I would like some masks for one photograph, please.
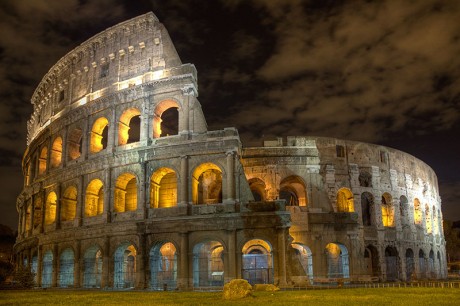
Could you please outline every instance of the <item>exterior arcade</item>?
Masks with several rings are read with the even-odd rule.
[[[43,78],[32,97],[34,110],[28,125],[28,146],[23,158],[24,186],[18,198],[19,234],[15,249],[16,266],[34,270],[38,287],[170,289],[187,290],[206,287],[221,286],[233,278],[245,278],[251,283],[272,283],[281,287],[302,286],[321,280],[354,280],[370,278],[386,281],[445,278],[447,274],[441,207],[436,175],[428,165],[408,154],[382,146],[330,138],[308,137],[289,137],[265,142],[263,147],[243,148],[237,130],[233,128],[209,131],[198,99],[197,74],[194,65],[182,63],[165,28],[152,12],[111,27],[91,38],[59,60]]]

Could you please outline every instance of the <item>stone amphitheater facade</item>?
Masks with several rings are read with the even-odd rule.
[[[16,265],[36,272],[36,285],[41,287],[178,289],[183,290],[219,286],[234,278],[245,278],[251,283],[272,283],[284,287],[326,282],[385,281],[446,278],[445,240],[443,236],[441,206],[436,175],[429,166],[409,154],[382,146],[331,138],[309,137],[289,137],[264,142],[264,146],[243,148],[236,128],[209,131],[198,99],[197,74],[194,65],[182,63],[165,28],[152,12],[111,27],[91,38],[59,60],[44,77],[31,98],[34,110],[28,125],[28,146],[23,158],[24,186],[18,198],[19,234],[15,249]]]

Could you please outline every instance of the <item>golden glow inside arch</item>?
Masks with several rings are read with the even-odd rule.
[[[219,167],[212,163],[205,163],[200,165],[194,170],[192,178],[192,196],[194,204],[214,204],[222,202],[222,172]]]
[[[250,189],[254,197],[255,202],[256,201],[262,201],[266,200],[267,197],[266,192],[266,185],[264,181],[262,179],[258,178],[252,178],[248,181]]]
[[[131,142],[130,141],[129,132],[131,128],[130,122],[133,117],[140,116],[141,112],[136,108],[130,108],[126,110],[125,110],[121,116],[118,125],[119,126],[118,131],[118,145],[124,145]]]
[[[102,214],[104,205],[104,199],[103,182],[98,179],[93,179],[88,185],[86,190],[85,209],[85,216],[90,217],[100,215]]]
[[[242,248],[242,253],[244,254],[248,254],[252,250],[255,248],[261,250],[265,250],[264,254],[271,253],[272,251],[271,245],[266,241],[261,239],[254,239],[247,241]]]
[[[337,195],[337,212],[354,212],[354,204],[353,193],[347,188],[342,188],[338,190]]]
[[[80,157],[82,150],[81,152],[82,130],[79,128],[75,128],[69,133],[68,138],[68,143],[67,147],[68,153],[68,160],[74,160]]]
[[[47,146],[43,147],[40,153],[39,162],[39,175],[43,174],[46,172],[47,166],[48,150]]]
[[[163,113],[163,112],[170,108],[179,108],[179,104],[176,101],[172,100],[164,100],[159,103],[156,107],[154,112],[153,125],[153,138],[158,138],[162,135],[161,126],[162,121],[161,117]]]
[[[382,220],[383,226],[388,227],[393,227],[395,226],[394,217],[394,206],[393,204],[391,195],[388,193],[384,193],[382,196],[381,204],[382,216]]]
[[[50,192],[47,197],[45,209],[45,225],[49,225],[55,222],[56,216],[56,209],[57,197],[55,192]]]
[[[53,142],[51,149],[50,163],[50,167],[52,168],[56,168],[57,167],[61,164],[62,156],[62,139],[61,137],[57,137]]]
[[[118,178],[116,182],[114,198],[114,208],[115,212],[120,212],[133,211],[137,209],[137,182],[136,178],[133,174],[129,173],[122,173]]]
[[[73,186],[68,186],[65,190],[63,194],[61,210],[61,220],[63,221],[67,221],[74,220],[76,216],[77,198],[77,188]]]
[[[414,201],[414,223],[419,225],[423,223],[422,222],[423,217],[421,204],[418,198],[415,198]]]
[[[293,175],[285,178],[281,181],[280,186],[280,192],[279,199],[284,198],[286,201],[286,205],[295,206],[307,206],[307,194],[305,184],[302,179],[298,176]]]
[[[108,119],[104,117],[99,117],[94,123],[91,132],[90,147],[90,151],[91,153],[95,153],[99,152],[104,149],[105,149],[103,139],[104,138],[103,133],[105,128],[108,127]]]
[[[177,205],[177,176],[173,169],[167,168],[160,168],[152,174],[150,182],[150,208],[163,208],[172,207]]]

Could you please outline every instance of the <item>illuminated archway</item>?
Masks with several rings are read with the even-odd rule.
[[[152,174],[150,182],[150,208],[161,208],[172,207],[177,205],[177,178],[176,174],[173,169],[167,168],[160,168]]]
[[[94,123],[91,130],[90,145],[90,151],[91,153],[95,153],[99,152],[107,147],[108,135],[108,119],[104,117],[99,117]]]
[[[290,176],[285,178],[281,181],[280,186],[279,199],[286,199],[286,205],[293,206],[307,206],[307,196],[305,184],[301,178],[297,176]]]
[[[297,243],[292,243],[291,245],[295,250],[297,259],[298,259],[303,269],[305,274],[312,283],[313,280],[313,266],[312,253],[310,249],[305,245]]]
[[[42,274],[41,285],[44,289],[45,288],[51,287],[52,283],[53,265],[53,253],[49,250],[48,249],[43,256],[42,265]]]
[[[61,164],[62,158],[62,139],[61,137],[57,137],[53,142],[53,143],[51,147],[50,166],[52,168],[60,167],[58,166]]]
[[[131,143],[138,142],[140,138],[140,116],[141,112],[135,108],[130,108],[125,110],[121,116],[119,121],[118,140],[118,145],[123,145]]]
[[[192,181],[193,187],[192,191],[193,203],[196,204],[211,204],[222,203],[222,173],[221,169],[212,163],[204,163],[197,167],[194,172]]]
[[[33,227],[34,229],[39,227],[41,225],[42,211],[42,200],[40,195],[35,195],[34,197],[33,210],[34,208],[33,217]]]
[[[252,239],[244,244],[242,251],[242,278],[247,280],[251,285],[258,284],[272,284],[274,280],[273,261],[272,250],[271,246],[267,241],[259,239]]]
[[[50,192],[47,197],[47,199],[45,209],[45,225],[49,225],[55,222],[56,217],[56,213],[57,197],[55,192]]]
[[[74,128],[68,135],[68,143],[67,147],[68,153],[68,160],[74,160],[80,157],[82,152],[82,130],[79,128]]]
[[[415,198],[414,201],[414,223],[419,225],[422,224],[422,218],[423,214],[422,213],[422,209],[421,204],[418,198]]]
[[[93,179],[88,185],[86,190],[85,211],[85,216],[90,217],[102,214],[104,205],[104,196],[103,185],[102,181],[98,179]]]
[[[43,147],[40,153],[39,162],[39,172],[38,170],[39,175],[43,174],[46,172],[47,166],[48,150],[47,146]]]
[[[176,288],[177,270],[177,255],[176,248],[174,244],[170,242],[159,244],[151,248],[150,253],[150,271],[151,275],[150,282],[150,288],[157,290],[161,290],[165,289],[164,285],[169,290],[173,290]]]
[[[337,243],[330,243],[326,245],[327,267],[328,274],[327,275],[328,278],[349,278],[349,257],[347,248],[343,244]]]
[[[61,253],[59,264],[59,287],[72,287],[74,284],[74,253],[72,249],[68,248]]]
[[[172,100],[164,100],[157,105],[154,112],[153,125],[153,138],[157,138],[165,136],[174,135],[178,134],[178,124],[179,120],[178,111],[179,105],[176,101]]]
[[[381,202],[382,220],[383,226],[388,227],[393,227],[395,226],[394,217],[394,208],[391,195],[388,193],[384,193],[381,198]]]
[[[136,260],[137,252],[134,246],[129,244],[130,243],[125,243],[118,247],[114,254],[114,288],[120,289],[127,288],[134,288],[136,279]]]
[[[373,225],[373,218],[374,198],[372,194],[368,192],[363,192],[361,195],[361,206],[362,218],[362,222],[364,226],[369,226]]]
[[[354,208],[353,193],[347,188],[342,188],[338,190],[337,195],[337,212],[354,212]]]
[[[266,200],[266,186],[264,181],[259,178],[251,178],[248,182],[251,191],[255,201],[262,201]]]
[[[433,233],[432,232],[432,217],[430,209],[428,204],[426,204],[425,207],[425,224],[426,232],[429,234]]]
[[[389,281],[394,281],[398,279],[399,277],[399,262],[398,253],[395,247],[388,246],[385,250],[386,275],[386,280]]]
[[[73,186],[68,186],[65,190],[63,194],[61,210],[61,220],[63,221],[67,221],[74,220],[76,216],[77,198],[77,188]]]
[[[224,280],[224,247],[219,241],[207,241],[195,245],[193,249],[193,287],[202,287],[223,286]]]
[[[83,288],[101,288],[102,270],[102,262],[103,264],[102,252],[98,246],[92,246],[87,249],[84,255],[83,261],[84,265],[83,280]]]
[[[114,208],[115,212],[120,212],[133,211],[137,209],[137,182],[136,178],[133,174],[129,173],[122,173],[118,178],[116,182],[114,194]]]

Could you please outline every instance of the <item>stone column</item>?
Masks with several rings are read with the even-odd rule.
[[[189,200],[188,197],[188,156],[184,155],[182,155],[180,161],[180,194],[181,196],[179,205],[184,205],[184,206],[188,205]]]
[[[106,288],[110,287],[111,284],[110,279],[110,272],[109,274],[110,268],[110,238],[106,237],[104,242],[103,255],[102,277],[101,282],[101,288]]]
[[[41,205],[42,203],[41,212],[41,217],[40,226],[39,224],[40,233],[43,233],[44,231],[45,222],[46,206],[46,195],[44,190],[42,190],[40,195],[39,195],[41,198]]]
[[[227,249],[228,256],[228,260],[227,271],[225,271],[225,283],[237,277],[236,268],[236,235],[235,230],[229,230],[227,231],[228,251]]]
[[[62,191],[61,184],[58,183],[56,190],[56,197],[57,195],[56,204],[56,208],[55,225],[55,229],[60,229],[61,225],[61,207],[63,203],[62,198]]]
[[[79,185],[77,191],[76,215],[76,226],[79,227],[82,225],[83,221],[84,212],[85,204],[85,194],[86,192],[84,184],[84,180],[83,176],[80,176],[79,179],[80,184]]]
[[[42,278],[43,260],[43,248],[40,244],[40,246],[38,246],[37,255],[37,272],[36,270],[37,276],[37,286],[40,287],[42,286]]]
[[[32,195],[31,211],[30,218],[30,227],[29,232],[30,230],[30,235],[28,235],[29,237],[32,233],[33,235],[34,227],[35,209],[35,199],[37,195]]]
[[[136,270],[137,278],[137,284],[135,284],[136,288],[139,289],[144,289],[147,287],[146,276],[146,269],[147,265],[146,260],[148,260],[148,257],[146,251],[146,239],[145,234],[139,234],[138,238],[139,240],[139,248],[137,258],[137,264],[138,266]]]
[[[179,234],[181,238],[180,249],[180,267],[178,275],[179,275],[177,284],[178,288],[182,290],[186,290],[189,286],[189,265],[188,242],[188,234],[187,232]]]
[[[234,158],[235,152],[233,151],[228,151],[227,153],[226,151],[227,169],[227,199],[224,201],[227,203],[234,203],[235,201],[235,179],[234,162]]]
[[[52,280],[51,287],[57,287],[58,285],[58,278],[60,266],[60,261],[58,249],[58,245],[54,243],[53,248],[53,260],[52,265],[53,269],[52,274]]]
[[[112,172],[110,166],[105,172],[105,180],[103,188],[104,188],[104,198],[103,217],[105,214],[105,219],[106,223],[109,223],[113,220],[111,220],[114,203],[114,192],[116,187],[115,186],[114,182],[112,182]],[[116,180],[116,178],[113,179]]]
[[[285,228],[280,228],[277,230],[278,238],[278,260],[279,274],[278,272],[279,278],[279,284],[282,288],[282,286],[287,286],[286,275],[286,236],[285,238],[286,233]]]

